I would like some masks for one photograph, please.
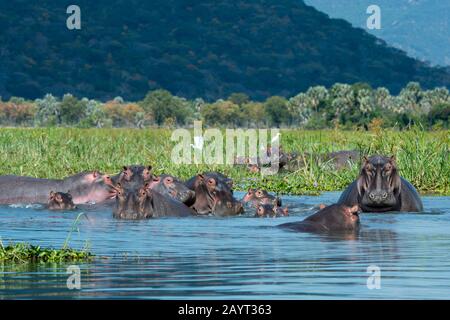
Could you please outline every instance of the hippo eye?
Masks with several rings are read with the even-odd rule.
[[[210,185],[214,184],[214,180],[213,179],[209,179],[208,182],[208,184],[212,184]]]
[[[172,181],[172,178],[166,178],[166,182],[168,183],[172,183],[173,179]]]

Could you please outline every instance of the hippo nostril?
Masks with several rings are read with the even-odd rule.
[[[382,198],[385,199],[386,199],[388,195],[387,192],[385,192],[382,194]]]
[[[373,200],[374,200],[376,196],[375,195],[374,193],[370,193],[369,196],[370,199]]]

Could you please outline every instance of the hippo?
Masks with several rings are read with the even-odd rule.
[[[301,153],[291,153],[287,154],[287,163],[282,168],[286,170],[292,172],[307,167],[308,163],[323,163],[330,164],[333,168],[337,170],[341,170],[351,168],[352,163],[359,163],[360,155],[359,151],[351,150],[344,150],[322,154],[308,153],[307,152]]]
[[[336,170],[341,170],[345,169],[350,168],[352,163],[359,163],[360,158],[361,156],[359,151],[353,150],[341,150],[343,151],[339,151],[328,153],[326,154],[321,157],[323,161],[331,163]]]
[[[288,208],[282,208],[276,205],[270,204],[259,204],[256,209],[255,217],[281,217],[288,216]]]
[[[293,231],[306,232],[316,232],[320,233],[335,232],[353,232],[359,230],[360,221],[358,213],[359,209],[358,205],[350,207],[342,204],[333,204],[320,210],[302,221],[282,224],[279,227]]]
[[[213,214],[222,216],[235,215],[239,214],[243,212],[243,207],[241,203],[234,198],[230,188],[230,184],[225,181],[219,175],[207,173],[205,174],[200,174],[190,179],[186,184],[189,187],[195,191],[195,202],[191,207],[200,215],[204,215]]]
[[[237,215],[243,213],[243,207],[240,202],[233,198],[232,194],[223,190],[221,191],[217,191],[212,193],[213,205],[212,203],[211,213],[217,216],[230,216]]]
[[[57,192],[51,191],[49,197],[47,205],[48,210],[72,210],[76,208],[75,204],[73,202],[72,196],[70,193],[70,191],[66,193],[62,192]]]
[[[193,210],[177,200],[165,196],[156,191],[151,189],[149,183],[146,183],[140,187],[136,188],[135,185],[131,186],[124,186],[119,182],[115,185],[116,201],[113,211],[113,217],[117,219],[136,220],[153,218],[170,216],[177,217],[186,217],[196,215]]]
[[[72,199],[75,204],[90,203],[98,203],[106,201],[112,197],[112,189],[106,182],[107,176],[97,171],[79,173],[62,179],[46,179],[23,176],[13,176],[15,175],[0,176],[0,204],[29,203],[47,203],[50,191],[55,190],[71,190]]]
[[[151,181],[153,177],[152,170],[152,166],[136,165],[129,165],[123,167],[122,171],[117,175],[110,177],[113,184],[121,183],[122,185],[126,185],[130,187],[135,187],[143,185],[143,184]]]
[[[207,176],[212,178],[215,179],[217,188],[221,190],[227,190],[231,193],[233,193],[233,179],[229,178],[221,173],[217,172],[206,172],[201,174],[204,176]],[[193,177],[192,177],[185,182],[185,185],[190,189],[195,191],[195,184],[197,180],[198,175]]]
[[[418,212],[423,211],[423,205],[420,197],[413,185],[399,175],[394,155],[391,157],[376,155],[369,158],[364,157],[362,166],[359,177],[352,183],[347,188],[342,194],[337,203],[344,204],[348,206],[359,205],[363,212],[387,212],[391,211],[414,212]]]
[[[282,204],[281,198],[273,196],[274,195],[269,194],[266,190],[249,188],[247,193],[246,193],[241,201],[243,203],[251,207],[256,207],[260,204],[271,204],[276,203],[274,204],[280,207]]]
[[[150,189],[154,190],[158,192],[163,195],[169,196],[189,206],[195,202],[195,192],[189,188],[183,183],[175,177],[167,174],[161,174],[163,175],[155,176],[150,182]]]

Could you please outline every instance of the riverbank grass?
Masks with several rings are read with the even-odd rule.
[[[124,165],[137,164],[149,164],[153,166],[155,174],[165,173],[174,175],[182,179],[187,179],[200,172],[219,171],[233,178],[236,190],[245,190],[249,187],[263,187],[269,191],[281,194],[316,194],[326,191],[339,191],[344,189],[357,177],[360,166],[359,158],[349,169],[336,170],[327,162],[317,161],[315,157],[306,157],[304,167],[294,172],[281,172],[275,175],[263,177],[259,174],[250,172],[243,167],[227,165],[191,164],[175,164],[170,155],[177,141],[170,141],[173,130],[153,128],[145,129],[86,129],[64,128],[0,128],[0,175],[12,174],[46,178],[60,178],[83,171],[96,169],[109,174],[115,174],[121,171]],[[395,155],[401,175],[415,186],[421,193],[446,195],[450,194],[449,130],[427,131],[416,128],[403,131],[373,127],[369,131],[321,130],[281,130],[281,144],[285,151],[318,155],[341,150],[356,150],[367,156],[378,154],[389,156]]]

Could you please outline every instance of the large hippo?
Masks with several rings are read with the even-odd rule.
[[[154,176],[149,185],[150,189],[154,190],[163,195],[171,197],[189,206],[195,202],[195,192],[187,187],[185,184],[175,177],[167,174],[163,174],[158,176]]]
[[[107,177],[97,171],[84,172],[73,175],[63,179],[47,179],[9,175],[5,176],[0,176],[0,204],[29,203],[47,203],[50,192],[54,190],[59,191],[65,191],[70,190],[74,204],[91,203],[99,203],[111,198],[112,189],[106,182]]]
[[[116,201],[113,211],[113,217],[119,219],[135,220],[169,216],[182,217],[191,216],[195,214],[194,211],[182,203],[169,197],[164,196],[156,191],[151,189],[149,183],[146,183],[140,187],[136,188],[135,186],[123,186],[120,182],[115,185]]]
[[[187,187],[191,186],[195,192],[195,202],[191,207],[200,215],[214,214],[223,216],[236,215],[243,212],[243,207],[241,203],[234,198],[229,183],[228,183],[218,176],[214,174],[206,173],[208,174],[200,174],[192,178],[187,183]]]
[[[322,209],[300,222],[286,223],[278,226],[282,228],[302,232],[325,232],[323,233],[332,232],[353,232],[359,229],[360,222],[358,212],[359,208],[357,205],[350,207],[339,204],[333,204]]]
[[[359,205],[363,212],[384,212],[393,211],[416,212],[423,211],[423,205],[417,190],[406,180],[399,175],[394,157],[388,157],[376,155],[369,158],[364,157],[362,166],[359,177],[344,191],[338,201],[339,204],[344,204],[348,206]]]

